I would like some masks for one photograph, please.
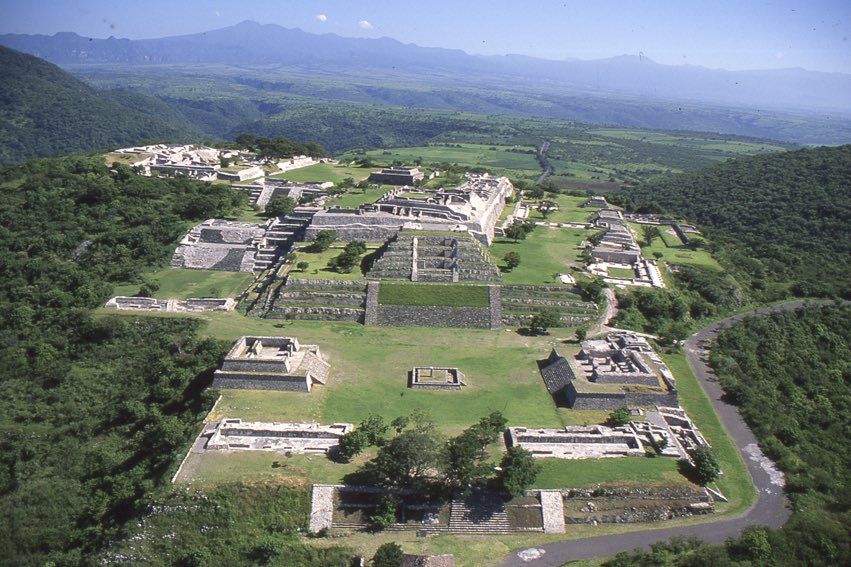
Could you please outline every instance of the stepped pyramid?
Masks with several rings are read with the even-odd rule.
[[[498,269],[489,260],[480,243],[468,234],[462,233],[435,234],[411,232],[402,232],[394,239],[389,241],[380,257],[375,261],[367,277],[371,279],[401,279],[423,282],[453,282],[466,281],[497,282],[501,281]]]

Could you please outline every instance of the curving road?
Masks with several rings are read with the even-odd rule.
[[[756,504],[739,516],[691,526],[645,530],[628,533],[564,541],[537,546],[544,554],[535,559],[524,561],[515,551],[502,563],[501,567],[540,566],[558,567],[569,561],[608,556],[638,548],[648,549],[651,543],[675,536],[695,535],[707,543],[723,543],[728,537],[737,536],[746,526],[763,525],[778,529],[785,523],[791,513],[782,489],[782,476],[760,450],[755,437],[734,406],[723,400],[723,392],[717,379],[707,363],[706,352],[707,342],[715,338],[719,330],[729,327],[735,322],[747,317],[797,309],[806,305],[829,304],[830,300],[799,300],[758,309],[728,318],[698,331],[686,341],[685,348],[689,364],[723,424],[740,451],[758,492]]]

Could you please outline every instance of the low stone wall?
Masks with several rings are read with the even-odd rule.
[[[679,406],[677,392],[653,394],[642,394],[618,392],[608,393],[578,393],[571,381],[564,389],[564,393],[571,408],[582,410],[612,410],[617,409],[625,405],[630,406]]]
[[[367,294],[364,319],[364,325],[371,325],[373,326],[378,324],[378,310],[379,306],[378,299],[380,284],[377,282],[369,282],[367,285]]]
[[[502,327],[502,313],[501,290],[500,286],[494,286],[496,285],[488,287],[489,303],[490,329],[498,329]]]
[[[258,390],[289,391],[295,391],[310,392],[310,387],[307,378],[303,376],[267,376],[255,374],[221,373],[217,372],[214,377],[213,388],[243,389]]]
[[[491,328],[490,308],[462,307],[431,306],[385,305],[378,305],[376,323],[380,326],[411,326],[434,327],[471,328],[486,329]]]

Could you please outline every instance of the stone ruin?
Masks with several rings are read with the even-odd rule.
[[[231,298],[192,298],[184,300],[169,299],[165,300],[143,297],[136,297],[116,296],[107,301],[104,307],[108,309],[127,310],[161,311],[168,312],[194,312],[217,311],[232,311],[236,305],[236,301]]]
[[[466,386],[464,374],[458,368],[438,367],[414,367],[409,374],[409,387],[413,389],[440,390],[460,390],[462,386]]]
[[[330,365],[323,360],[318,345],[300,345],[297,339],[292,337],[272,337],[242,336],[235,344],[226,356],[221,368],[214,373],[213,388],[224,388],[310,392],[313,385],[326,383],[330,370]]]
[[[522,427],[512,427],[508,429],[511,446],[521,447],[531,452],[534,457],[548,457],[564,459],[581,459],[635,456],[645,456],[645,448],[638,434],[630,427],[607,427],[599,424],[590,426],[566,426],[562,429],[534,429]]]
[[[623,406],[678,406],[678,397],[675,380],[669,369],[644,338],[632,333],[613,333],[602,339],[582,341],[580,351],[571,362],[553,350],[548,358],[541,362],[541,373],[548,390],[556,399],[564,397],[572,409],[616,409]]]
[[[507,429],[510,445],[521,447],[531,452],[534,457],[546,457],[566,459],[580,459],[637,456],[644,456],[646,452],[652,450],[663,456],[691,460],[692,453],[699,447],[709,445],[681,407],[660,407],[646,412],[646,421],[633,421],[623,427],[610,427],[603,425],[579,426],[566,426],[560,429],[513,427]]]
[[[301,199],[312,200],[321,200],[330,195],[328,191],[334,184],[330,182],[316,183],[298,183],[275,179],[266,178],[247,184],[233,184],[232,188],[244,191],[248,194],[249,205],[260,211],[265,211],[265,207],[273,197],[288,197],[299,203]]]
[[[505,200],[513,191],[513,184],[505,177],[498,177],[487,174],[471,174],[467,173],[463,184],[453,189],[392,189],[373,204],[363,205],[356,209],[333,208],[316,214],[307,232],[307,240],[313,240],[319,231],[332,229],[337,231],[338,240],[345,242],[353,240],[376,241],[386,240],[403,229],[426,231],[445,231],[466,232],[488,245],[494,239],[494,227],[505,205]]]
[[[340,437],[353,430],[353,425],[349,423],[336,423],[326,426],[315,423],[288,423],[244,422],[240,419],[224,418],[217,425],[205,448],[211,450],[246,450],[300,453],[316,453],[325,454],[338,446]]]
[[[373,279],[401,279],[420,282],[450,282],[469,281],[498,282],[502,280],[498,270],[489,259],[487,253],[478,242],[465,233],[422,234],[412,231],[403,231],[393,236],[380,251],[380,255],[373,264],[366,277]]]
[[[214,219],[210,219],[190,229],[183,238],[173,254],[171,266],[177,268],[187,268],[239,272],[253,272],[257,249],[266,232],[264,225],[249,223],[240,223]]]

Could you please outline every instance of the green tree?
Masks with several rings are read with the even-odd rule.
[[[405,430],[381,447],[377,455],[370,464],[370,468],[377,482],[391,486],[411,486],[419,483],[436,464],[440,446],[435,430]]]
[[[522,223],[517,223],[515,222],[507,228],[505,233],[506,237],[512,239],[516,243],[520,240],[525,240],[528,234],[524,227]]]
[[[626,425],[631,421],[631,414],[630,410],[627,406],[623,406],[612,411],[607,418],[607,425],[618,427]]]
[[[520,265],[521,259],[520,254],[514,251],[508,251],[503,257],[503,259],[506,263],[506,267],[509,272]]]
[[[337,234],[336,230],[330,229],[326,229],[318,232],[313,242],[309,247],[311,252],[320,253],[328,250],[337,238]]]
[[[310,265],[309,262],[305,261],[301,261],[297,263],[297,268],[302,272],[306,272]]]
[[[549,328],[557,326],[560,322],[560,314],[552,311],[540,311],[531,318],[530,328],[533,334],[546,334]]]
[[[385,494],[380,499],[378,504],[369,516],[370,527],[376,530],[384,530],[397,522],[397,510],[398,504],[396,498],[390,494]]]
[[[503,490],[513,497],[519,496],[530,486],[534,483],[541,470],[541,465],[535,462],[534,458],[530,452],[519,447],[510,447],[503,457],[500,466],[501,470],[498,479]]]
[[[551,200],[542,200],[539,206],[539,209],[544,219],[548,219],[549,214],[559,209],[557,203]]]
[[[361,421],[357,429],[361,431],[367,436],[368,443],[373,446],[381,444],[389,429],[382,416],[375,414],[370,414],[368,417]]]
[[[265,214],[270,217],[280,217],[285,216],[292,212],[297,205],[296,201],[290,197],[277,195],[272,197],[267,203],[264,210]]]
[[[397,544],[393,542],[389,542],[381,545],[376,551],[371,561],[373,566],[374,567],[402,567],[403,553],[401,547]]]
[[[694,472],[700,484],[705,485],[715,481],[721,472],[720,465],[714,452],[709,446],[704,445],[695,450],[692,455],[694,463]]]
[[[340,437],[338,445],[338,454],[342,460],[348,462],[355,456],[361,453],[369,444],[369,438],[368,434],[360,429],[355,429]]]
[[[658,227],[654,225],[642,225],[642,233],[643,239],[647,246],[651,245],[653,240],[662,236]]]

